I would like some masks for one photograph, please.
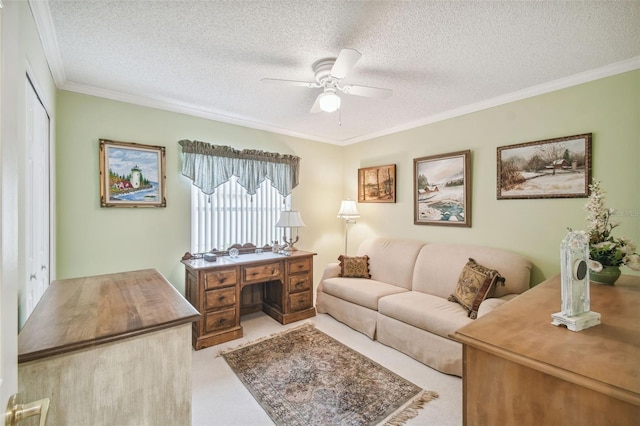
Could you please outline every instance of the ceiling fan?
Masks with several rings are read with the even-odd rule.
[[[342,81],[360,58],[361,54],[357,51],[353,49],[342,49],[337,58],[327,58],[316,61],[312,66],[314,73],[315,81],[311,82],[266,78],[261,79],[261,82],[271,84],[280,84],[310,88],[322,88],[323,90],[316,99],[310,110],[311,113],[326,112],[334,112],[340,108],[341,100],[338,94],[339,92],[352,95],[375,98],[386,98],[392,95],[392,90],[358,85],[343,85]]]

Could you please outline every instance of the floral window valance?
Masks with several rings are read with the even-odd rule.
[[[182,174],[192,180],[194,185],[201,189],[205,194],[212,194],[218,186],[226,182],[234,175],[238,178],[238,183],[251,195],[255,195],[257,189],[267,177],[282,196],[287,196],[298,185],[299,165],[300,158],[296,156],[265,152],[257,150],[237,150],[227,146],[219,146],[199,141],[181,140],[177,142],[182,146]]]

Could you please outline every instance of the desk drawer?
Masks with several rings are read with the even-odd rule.
[[[312,307],[313,296],[311,291],[307,291],[305,292],[297,293],[289,295],[289,312],[294,312],[306,309]]]
[[[273,280],[280,279],[282,275],[281,270],[281,263],[279,262],[272,263],[256,266],[246,266],[242,267],[243,283],[262,282]]]
[[[300,275],[289,276],[288,281],[288,293],[295,293],[303,291],[310,290],[311,288],[311,280],[309,274],[304,274]]]
[[[205,310],[217,309],[228,306],[236,304],[236,286],[224,288],[205,291]]]
[[[208,333],[219,331],[228,328],[232,327],[236,325],[236,308],[232,308],[226,310],[208,313],[205,314],[205,332]]]
[[[306,272],[310,271],[311,267],[311,258],[303,258],[305,259],[293,260],[288,261],[288,273],[293,274],[301,272]]]
[[[228,269],[224,270],[218,270],[204,273],[205,289],[209,289],[233,285],[237,283],[237,276],[236,269]]]

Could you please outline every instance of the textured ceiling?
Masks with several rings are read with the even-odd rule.
[[[56,84],[63,89],[96,95],[342,145],[355,142],[615,73],[640,68],[640,1],[577,2],[455,1],[149,1],[30,0]],[[343,83],[393,89],[393,95],[387,99],[371,99],[343,94],[341,113],[308,113],[320,89],[263,85],[261,77],[313,81],[312,63],[322,58],[337,56],[341,48],[354,48],[363,55]]]

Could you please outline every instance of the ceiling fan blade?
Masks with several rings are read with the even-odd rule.
[[[356,85],[347,85],[340,88],[341,91],[347,94],[366,97],[377,98],[381,99],[390,97],[392,95],[393,91],[389,89],[371,87]]]
[[[339,54],[332,68],[330,73],[334,78],[341,79],[345,77],[348,73],[355,65],[362,55],[357,51],[353,49],[342,49]]]
[[[323,94],[321,93],[316,99],[313,105],[310,110],[310,113],[319,113],[323,111],[320,108],[320,103],[319,105],[320,96]]]
[[[295,81],[291,80],[277,79],[268,78],[264,78],[259,81],[266,84],[272,84],[285,85],[296,86],[310,88],[314,88],[321,87],[317,83],[313,82]]]

